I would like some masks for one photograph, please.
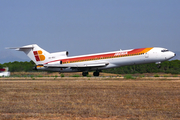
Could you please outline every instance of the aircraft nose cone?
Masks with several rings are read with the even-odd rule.
[[[167,55],[166,59],[170,59],[176,56],[177,55],[173,52],[169,52],[169,55]]]

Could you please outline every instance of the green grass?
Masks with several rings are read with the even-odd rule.
[[[178,77],[178,75],[174,75],[173,77]]]
[[[57,79],[58,76],[56,74],[54,80]]]
[[[70,76],[72,77],[80,77],[80,75],[75,75],[77,74]]]
[[[90,77],[92,76],[88,74],[86,77]]]
[[[135,77],[131,76],[133,75],[127,74],[123,76],[125,77],[123,78],[128,79],[135,79]]]
[[[170,77],[168,75],[164,75],[164,77]]]
[[[35,80],[34,76],[32,75],[30,76],[32,80]]]
[[[65,77],[65,75],[63,74],[61,74],[61,77]]]
[[[155,74],[154,77],[159,77],[159,75],[157,74]]]
[[[139,75],[140,78],[145,77],[145,75]]]

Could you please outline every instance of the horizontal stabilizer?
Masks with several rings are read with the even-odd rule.
[[[35,47],[32,45],[26,45],[28,46],[19,47],[15,47],[5,48],[8,49],[14,49],[18,51],[24,51],[24,49],[33,49]]]

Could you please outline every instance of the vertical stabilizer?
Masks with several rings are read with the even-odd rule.
[[[33,62],[37,65],[38,65],[48,62],[48,57],[50,54],[50,53],[41,48],[37,45],[35,44],[31,44],[33,45],[29,45],[15,48],[11,48],[9,49],[14,49],[18,51],[23,51],[32,61],[33,59]]]

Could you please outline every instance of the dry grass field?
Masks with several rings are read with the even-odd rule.
[[[105,120],[127,119],[129,120],[144,119],[151,119],[156,120],[163,119],[180,119],[180,80],[149,80],[137,79],[133,80],[117,79],[111,80],[111,78],[102,79],[92,78],[84,79],[86,78],[73,78],[69,79],[67,78],[60,79],[62,78],[55,79],[46,77],[46,79],[42,78],[37,79],[33,80],[30,78],[23,79],[21,78],[17,79],[3,78],[0,79],[0,120],[41,120],[57,120],[61,119],[76,120],[89,120],[93,119],[100,120],[106,119]]]
[[[49,72],[51,73],[47,72],[11,72],[11,76],[22,77],[22,76],[25,77],[30,76],[45,77],[49,77],[60,76],[62,75],[58,73],[60,72]],[[157,75],[164,77],[180,77],[180,75],[176,74],[177,75],[173,74],[175,75],[171,74],[159,73],[144,73],[142,74],[133,74],[131,75],[136,76],[151,77]],[[107,77],[105,76],[113,77],[117,77],[124,76],[124,74],[118,74],[104,73],[100,73],[100,77]],[[75,72],[71,73],[61,73],[66,77],[71,77],[75,75],[79,75],[78,76],[82,77],[82,73],[80,72]],[[89,76],[93,77],[91,76],[93,76],[93,72],[89,72]]]

